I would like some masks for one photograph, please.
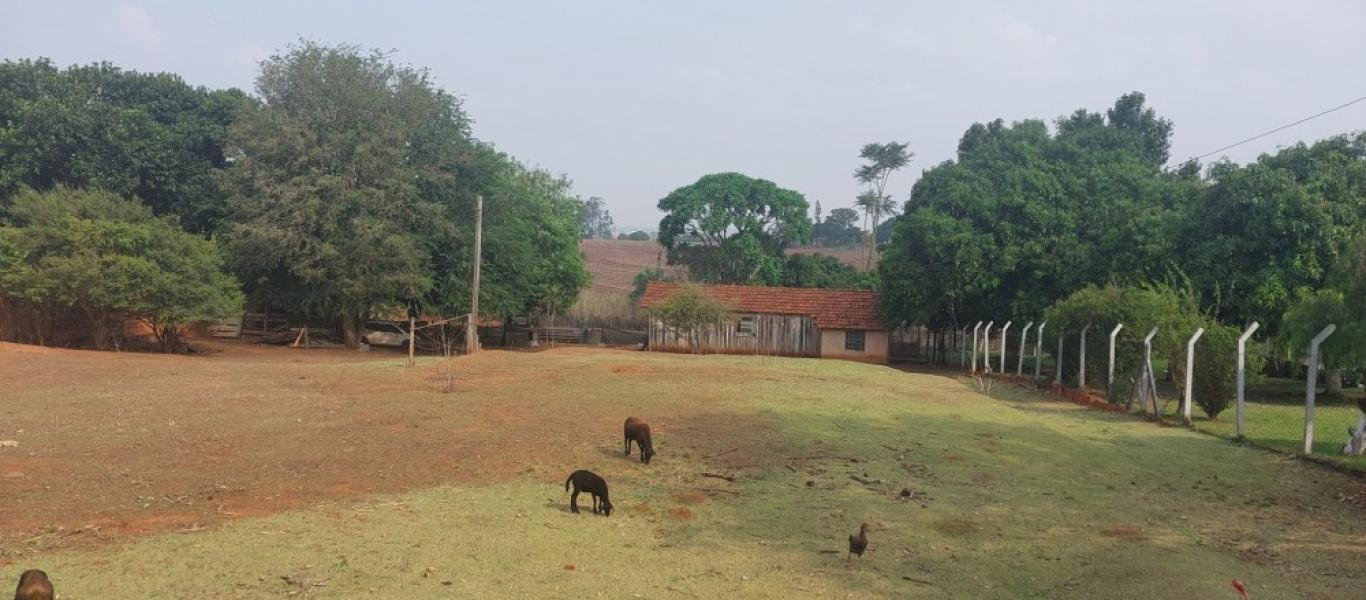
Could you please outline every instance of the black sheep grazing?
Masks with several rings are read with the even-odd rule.
[[[625,455],[630,456],[632,440],[640,447],[641,463],[649,464],[655,452],[653,448],[650,427],[647,423],[635,417],[631,417],[626,420],[624,425]]]
[[[587,470],[577,470],[570,475],[565,484],[566,491],[570,490],[571,482],[574,490],[571,495],[570,508],[573,513],[579,513],[577,502],[578,495],[582,492],[590,493],[593,501],[593,513],[598,514],[600,510],[604,516],[610,516],[612,509],[612,505],[609,498],[607,484],[603,478]]]
[[[868,527],[868,523],[862,523],[858,535],[849,535],[849,559],[854,555],[862,556],[868,545],[868,540],[866,534]]]
[[[45,572],[38,570],[28,570],[21,575],[16,591],[15,600],[53,600],[55,596],[53,587]]]

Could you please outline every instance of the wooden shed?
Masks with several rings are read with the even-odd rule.
[[[888,331],[880,310],[878,293],[873,291],[749,286],[697,286],[729,310],[722,321],[700,333],[698,352],[836,358],[885,363],[888,357]],[[652,316],[649,323],[648,348],[658,351],[688,352],[692,350],[686,336]],[[681,288],[682,284],[651,282],[647,286],[640,306],[645,310],[664,302]]]

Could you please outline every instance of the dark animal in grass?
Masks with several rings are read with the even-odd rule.
[[[849,555],[847,558],[851,559],[853,555],[857,555],[861,557],[868,545],[868,539],[866,534],[868,527],[868,523],[862,523],[858,534],[849,536]]]
[[[631,445],[633,441],[640,447],[641,463],[649,464],[655,453],[652,443],[650,425],[635,417],[631,417],[625,420],[624,429],[625,455],[629,457],[631,450]]]
[[[572,513],[580,513],[577,503],[577,498],[581,492],[591,494],[593,502],[593,513],[597,515],[600,511],[605,516],[610,516],[612,509],[612,505],[610,501],[607,484],[603,478],[587,470],[577,470],[570,475],[565,484],[565,488],[568,492],[572,483],[573,491],[571,495],[570,506]]]
[[[55,596],[53,587],[45,572],[38,570],[28,570],[21,575],[15,594],[15,600],[53,600]]]

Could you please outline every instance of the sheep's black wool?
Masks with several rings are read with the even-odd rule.
[[[577,470],[570,475],[565,484],[565,490],[569,491],[572,483],[573,491],[571,495],[570,508],[573,513],[579,513],[577,502],[578,495],[582,492],[590,493],[593,500],[593,513],[597,514],[601,511],[604,516],[610,516],[612,509],[612,505],[609,497],[607,484],[603,478],[587,470]]]

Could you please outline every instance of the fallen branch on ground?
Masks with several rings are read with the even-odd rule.
[[[713,454],[702,457],[705,459],[713,458],[727,454],[738,450],[738,447],[734,447],[727,450]]]
[[[735,477],[721,474],[706,472],[701,472],[696,474],[702,477],[716,478],[725,480],[729,482],[735,482]]]
[[[851,478],[857,481],[866,485],[873,485],[880,484],[884,483],[884,480],[876,478],[868,478],[862,477],[858,475],[852,475]]]

